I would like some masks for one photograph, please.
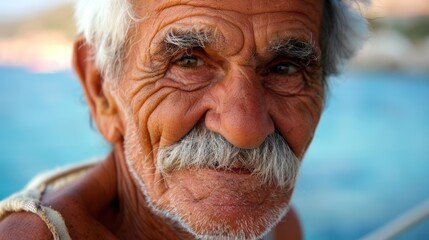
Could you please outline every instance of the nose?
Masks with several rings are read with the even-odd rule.
[[[214,100],[214,106],[207,111],[205,118],[205,124],[207,128],[222,135],[227,140],[236,147],[249,149],[258,147],[265,139],[268,135],[274,132],[274,124],[269,114],[264,91],[262,84],[258,80],[254,71],[247,69],[247,71],[239,71],[231,72],[220,82],[215,85],[210,92],[211,96]]]

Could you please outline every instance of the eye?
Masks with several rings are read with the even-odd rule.
[[[202,60],[197,57],[193,55],[184,54],[182,57],[175,61],[174,60],[174,64],[184,68],[193,68],[198,67],[203,65],[204,63]]]
[[[282,63],[275,65],[269,70],[273,73],[281,75],[290,75],[295,73],[298,71],[298,67],[295,66],[295,65],[288,63]]]

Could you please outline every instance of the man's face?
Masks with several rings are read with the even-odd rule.
[[[278,132],[288,144],[295,155],[301,159],[310,143],[321,113],[324,95],[319,60],[319,42],[322,1],[285,0],[269,1],[221,1],[217,0],[191,1],[145,1],[134,2],[136,12],[143,20],[129,33],[132,40],[116,92],[123,108],[125,149],[127,159],[130,169],[152,206],[156,211],[176,220],[195,234],[217,236],[224,235],[258,236],[263,233],[285,213],[293,189],[270,182],[264,182],[247,167],[238,166],[224,166],[227,170],[199,165],[161,172],[156,163],[159,150],[180,142],[194,127],[199,126],[220,135],[233,146],[243,149],[257,149],[269,135]]]

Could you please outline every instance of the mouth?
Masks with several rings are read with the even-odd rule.
[[[220,172],[235,174],[241,174],[248,175],[252,174],[253,171],[254,170],[247,167],[243,166],[243,164],[238,162],[235,162],[233,165],[229,166],[220,166],[217,162],[214,167],[209,167],[209,169],[214,170]]]
[[[250,175],[252,172],[252,171],[246,168],[236,167],[220,167],[222,168],[218,168],[214,169],[214,170],[227,173],[240,174],[246,175]]]

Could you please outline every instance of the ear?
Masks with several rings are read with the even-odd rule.
[[[114,143],[122,140],[123,132],[123,126],[116,102],[111,92],[104,86],[108,83],[104,83],[100,72],[95,65],[93,54],[93,49],[88,45],[83,37],[79,36],[75,41],[73,51],[73,67],[79,79],[86,97],[86,100],[92,116],[96,124],[97,128],[106,140],[113,144]]]

